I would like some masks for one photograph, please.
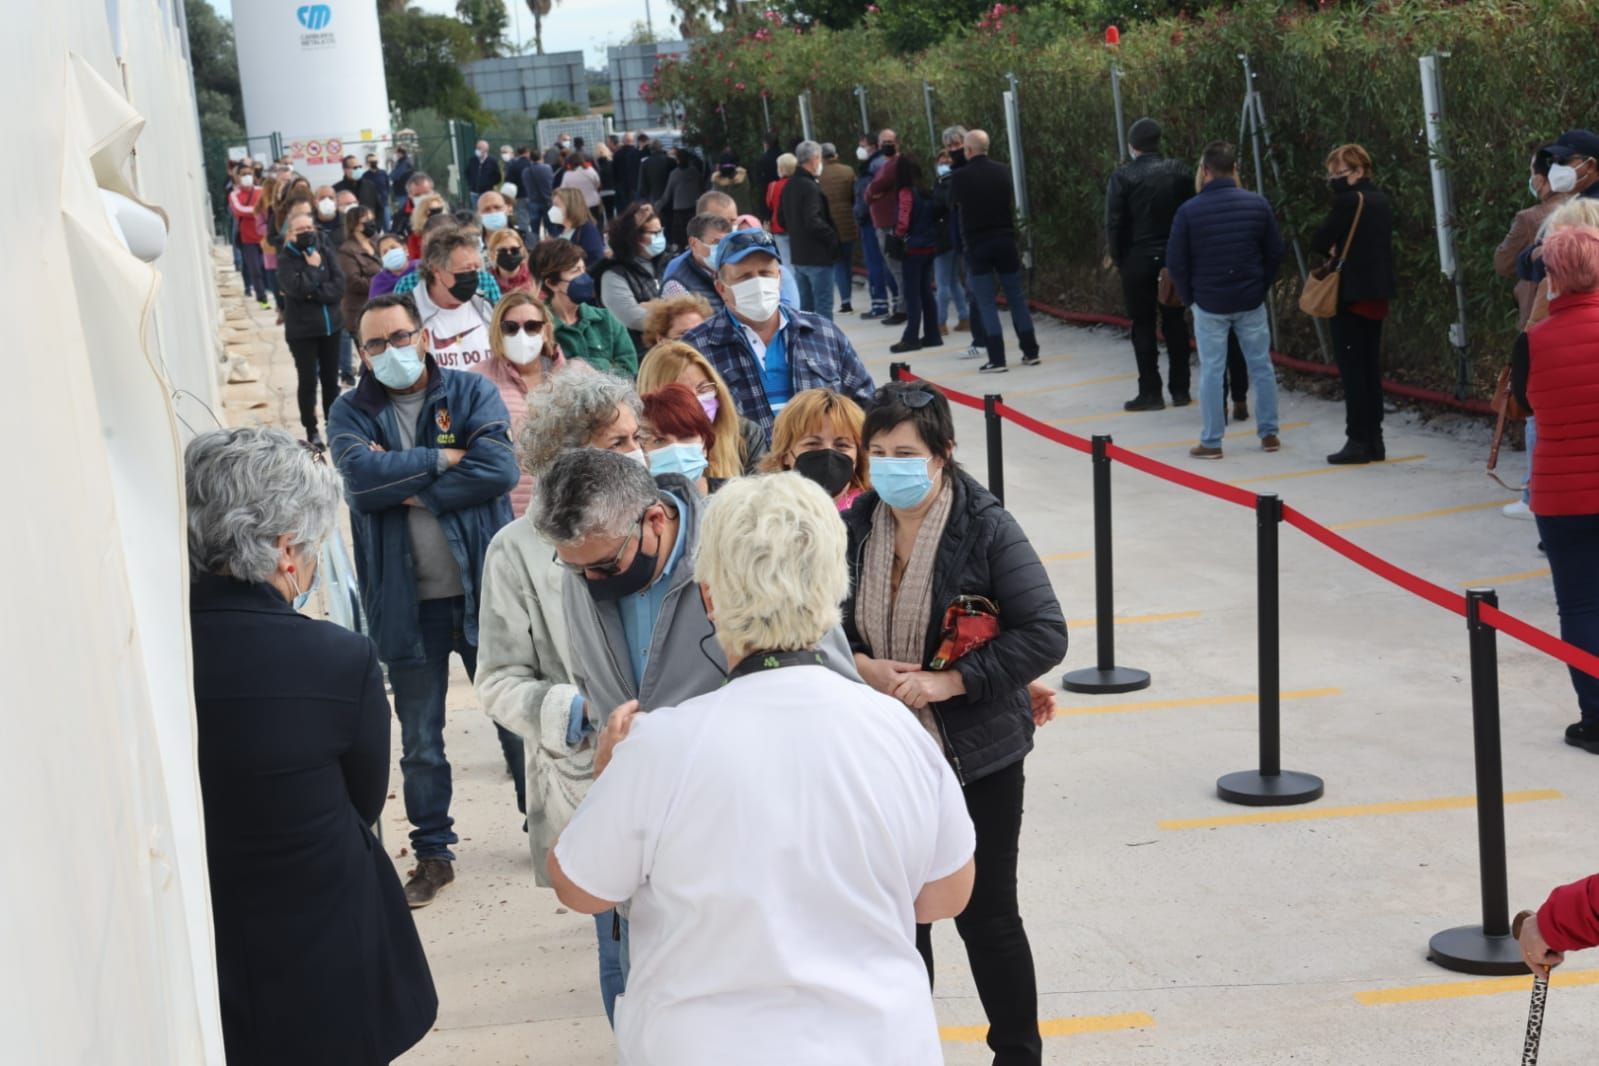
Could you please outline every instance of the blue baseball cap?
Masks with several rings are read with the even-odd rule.
[[[782,259],[776,241],[762,228],[746,228],[733,231],[724,236],[714,247],[711,262],[712,271],[719,271],[722,267],[734,264],[753,254],[769,255],[780,263]]]
[[[1599,158],[1599,135],[1586,129],[1572,129],[1566,131],[1555,141],[1543,147],[1541,151],[1548,154],[1554,160],[1562,162],[1574,155],[1591,158]]]

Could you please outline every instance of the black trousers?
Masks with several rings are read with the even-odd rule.
[[[325,337],[311,337],[289,340],[287,344],[293,357],[298,377],[298,403],[301,422],[308,435],[316,431],[318,425],[316,412],[317,388],[321,386],[323,415],[325,420],[340,391],[338,376],[339,335],[336,333]]]
[[[989,1022],[988,1045],[994,1053],[994,1066],[1038,1066],[1042,1061],[1042,1044],[1038,1024],[1036,976],[1030,946],[1019,912],[1017,885],[1018,848],[1023,809],[1024,775],[1021,761],[966,786],[964,794],[975,831],[976,878],[970,903],[954,923],[965,945],[977,992]],[[917,925],[917,946],[933,978],[933,958],[930,925]]]
[[[1341,307],[1330,323],[1334,351],[1344,389],[1346,409],[1346,433],[1350,440],[1370,444],[1380,441],[1383,415],[1380,356],[1382,321],[1355,314]]]
[[[1184,308],[1166,308],[1158,304],[1158,277],[1164,264],[1163,256],[1132,252],[1122,265],[1121,274],[1125,303],[1132,322],[1131,333],[1139,377],[1138,392],[1140,396],[1160,396],[1162,389],[1156,327],[1157,316],[1165,338],[1168,355],[1170,389],[1174,395],[1190,393],[1190,332]]]
[[[1228,337],[1227,360],[1224,376],[1224,396],[1229,395],[1235,403],[1244,403],[1247,398],[1249,386],[1249,378],[1241,347],[1235,333],[1229,331]]]

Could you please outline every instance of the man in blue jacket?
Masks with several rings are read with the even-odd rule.
[[[1280,448],[1276,380],[1270,357],[1270,333],[1265,301],[1284,257],[1284,244],[1267,199],[1237,186],[1235,146],[1216,141],[1206,146],[1202,159],[1202,191],[1177,209],[1166,251],[1166,264],[1182,300],[1193,308],[1200,365],[1200,403],[1203,422],[1200,442],[1189,454],[1198,459],[1221,459],[1225,425],[1223,381],[1229,331],[1236,333],[1256,394],[1258,431],[1263,450],[1273,453]]]
[[[483,375],[439,368],[429,353],[430,338],[410,297],[389,294],[368,302],[359,322],[360,353],[366,372],[357,388],[340,396],[329,417],[331,448],[350,506],[357,567],[370,633],[387,668],[402,733],[404,797],[417,864],[404,888],[411,907],[425,906],[454,877],[452,845],[458,841],[449,812],[453,785],[443,737],[450,654],[460,654],[469,676],[475,674],[478,603],[485,551],[496,533],[513,518],[507,494],[519,481],[507,410],[494,384]],[[519,808],[524,801],[522,741],[502,729],[501,744],[514,777]]]

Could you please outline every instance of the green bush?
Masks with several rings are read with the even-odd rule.
[[[1312,11],[1303,5],[1247,0],[1238,6],[1126,26],[1118,53],[1127,121],[1148,113],[1166,126],[1166,152],[1192,160],[1210,139],[1237,140],[1244,85],[1239,53],[1253,57],[1283,184],[1269,183],[1286,235],[1308,238],[1327,210],[1322,159],[1339,142],[1359,141],[1376,159],[1376,181],[1394,197],[1395,247],[1401,289],[1386,332],[1389,370],[1397,379],[1452,388],[1457,364],[1447,333],[1456,313],[1453,287],[1439,270],[1417,59],[1429,51],[1443,52],[1451,171],[1457,204],[1456,245],[1468,298],[1474,392],[1482,396],[1508,351],[1516,318],[1508,282],[1492,274],[1491,255],[1517,210],[1530,204],[1524,183],[1531,149],[1568,127],[1599,123],[1599,6],[1588,0],[1392,0]],[[839,142],[844,156],[861,126],[854,85],[865,85],[872,127],[893,126],[913,153],[929,150],[922,81],[934,86],[935,123],[984,127],[993,134],[995,158],[1007,158],[1001,95],[1009,72],[1017,76],[1037,259],[1034,295],[1078,310],[1121,312],[1119,285],[1101,266],[1104,187],[1117,151],[1103,28],[1084,25],[1068,3],[1025,12],[1002,7],[928,51],[900,60],[875,15],[845,30],[791,26],[775,14],[743,18],[680,61],[662,63],[645,95],[683,105],[692,139],[718,151],[725,143],[748,161],[759,153],[763,95],[785,140],[799,134],[796,93],[810,91],[817,138]],[[1312,324],[1294,309],[1299,286],[1290,264],[1275,292],[1285,350],[1313,358],[1317,349]],[[1245,147],[1246,183],[1254,183]]]

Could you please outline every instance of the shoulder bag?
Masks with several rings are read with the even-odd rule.
[[[1341,272],[1352,244],[1363,211],[1364,195],[1358,193],[1359,199],[1355,216],[1342,247],[1342,255],[1335,246],[1327,263],[1311,271],[1305,282],[1299,301],[1300,310],[1315,318],[1332,318],[1338,310]]]

